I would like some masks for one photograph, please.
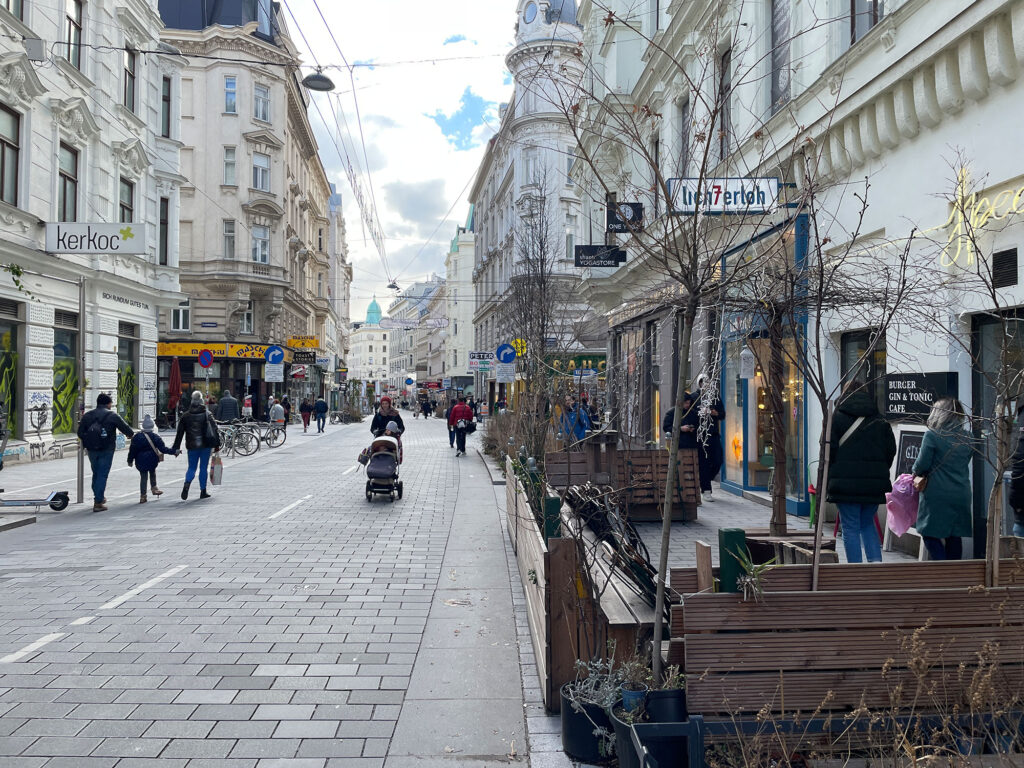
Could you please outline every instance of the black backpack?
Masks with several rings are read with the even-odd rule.
[[[82,437],[82,445],[87,451],[96,452],[104,450],[109,434],[107,430],[106,421],[110,412],[108,411],[93,421],[87,429]]]

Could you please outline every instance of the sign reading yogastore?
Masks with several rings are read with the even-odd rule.
[[[108,254],[115,253],[141,255],[146,253],[146,225],[135,223],[92,223],[70,222],[47,222],[45,226],[45,248],[48,253],[75,254]]]
[[[676,214],[715,214],[734,215],[766,213],[774,209],[778,201],[779,182],[777,178],[673,178],[668,181],[672,212]]]

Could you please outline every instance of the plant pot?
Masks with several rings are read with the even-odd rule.
[[[563,751],[570,757],[579,762],[595,764],[606,759],[608,755],[602,753],[599,738],[594,732],[596,728],[603,728],[612,733],[612,725],[605,710],[595,704],[582,704],[583,711],[577,712],[566,693],[569,683],[560,688],[561,708],[561,731]]]
[[[615,734],[615,755],[618,760],[619,768],[641,768],[641,764],[632,741],[631,725],[618,717],[615,710],[620,707],[621,702],[617,702],[609,711],[609,715]]]
[[[631,726],[631,735],[635,756],[642,766],[655,765],[659,768],[701,768],[704,764],[704,744],[700,724],[694,721],[671,723],[636,723]]]
[[[648,688],[645,684],[639,683],[634,683],[630,684],[624,684],[621,686],[622,700],[622,706],[628,712],[632,712],[636,710],[643,704]]]
[[[688,716],[685,689],[668,689],[666,690],[652,690],[647,692],[646,701],[646,707],[650,722],[660,723],[679,722],[686,721]]]

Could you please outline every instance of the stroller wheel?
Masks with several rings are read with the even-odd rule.
[[[389,496],[389,501],[392,503],[394,503],[395,499],[395,494],[393,491]]]
[[[403,483],[400,481],[397,485],[397,491],[398,497],[400,500],[403,496]]]
[[[367,490],[366,494],[366,498],[367,502],[372,502],[373,494]]]

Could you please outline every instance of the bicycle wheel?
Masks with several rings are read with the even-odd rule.
[[[260,446],[259,440],[254,433],[247,431],[240,431],[235,434],[233,445],[234,450],[239,454],[243,456],[249,456],[256,452]]]
[[[270,447],[277,447],[283,444],[286,438],[286,432],[282,429],[271,429],[267,437],[267,442]]]

